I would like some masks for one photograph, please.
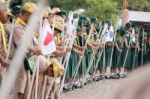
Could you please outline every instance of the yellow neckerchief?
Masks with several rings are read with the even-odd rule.
[[[16,23],[17,23],[23,26],[23,27],[27,27],[27,25],[22,19],[18,18],[16,19]]]
[[[0,21],[0,30],[2,38],[3,45],[3,49],[6,54],[7,52],[7,48],[5,35],[4,27],[2,23]]]
[[[58,33],[55,37],[55,43],[58,45],[60,45],[61,41],[60,36]]]

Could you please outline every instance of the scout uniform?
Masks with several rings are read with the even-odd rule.
[[[100,72],[100,77],[101,77],[101,79],[104,79],[104,75],[105,75],[105,69],[104,69],[105,68],[105,64],[106,62],[105,62],[105,44],[106,44],[106,32],[104,34],[101,34],[101,40],[100,41],[101,46],[104,47],[102,49],[99,50],[102,51],[101,53],[103,54],[101,54],[101,58],[98,64],[98,67]],[[103,24],[103,28],[104,28],[104,24]],[[102,31],[101,32],[102,33]],[[104,22],[103,22],[104,23]]]
[[[29,71],[25,70],[25,68],[23,64],[22,63],[22,67],[17,81],[17,92],[22,93],[22,94],[26,93],[26,92],[28,88],[27,89],[28,85],[27,87],[28,76],[27,75]],[[14,31],[14,36],[13,34],[14,40],[14,45],[16,49],[17,47],[20,43],[21,36],[23,35],[25,30],[27,26],[27,25],[22,19],[18,18],[16,21],[16,25]],[[25,3],[22,8],[24,9],[22,10],[29,12],[29,13],[33,13],[35,10],[35,5],[33,3],[27,2],[29,3]]]
[[[105,51],[105,55],[106,65],[105,63],[106,69],[106,78],[108,78],[108,80],[111,76],[111,67],[113,64],[112,65],[113,60],[112,56],[113,58],[113,47],[114,47],[113,43],[114,33],[112,25],[111,26],[110,22],[108,22],[108,30],[106,36],[107,34],[106,38]]]
[[[54,82],[53,86],[52,87],[52,93],[50,93],[55,95],[52,95],[53,96],[57,99],[59,99],[60,98],[59,93],[58,87],[60,83],[61,77],[57,77]],[[63,18],[58,16],[54,21],[53,23],[54,25],[54,29],[60,32],[62,32],[63,28]],[[60,34],[56,34],[54,38],[56,46],[57,45],[58,46],[62,46],[63,45],[63,41],[61,35]],[[55,91],[55,94],[53,92]],[[67,73],[66,75],[68,75]],[[52,97],[52,98],[53,98],[54,97]]]
[[[92,65],[89,72],[90,74],[93,74],[94,71],[94,65],[95,65],[95,62],[96,60],[95,59],[92,59],[93,55],[95,54],[96,57],[96,52],[97,50],[95,50],[94,48],[88,47],[88,67],[87,68],[89,67],[90,64],[89,63],[92,61]],[[90,39],[89,39],[89,42],[92,46],[96,46],[94,44],[97,44],[98,36],[96,29],[93,30]],[[97,19],[95,17],[92,17],[90,19],[91,24],[96,25],[96,21]],[[95,29],[95,26],[94,26]],[[95,57],[94,58],[95,58]],[[92,60],[93,60],[93,61]]]
[[[87,20],[85,16],[80,16],[78,24],[80,26],[81,32],[82,32],[81,37],[79,41],[82,47],[84,47],[86,42],[87,38],[88,35],[86,30],[83,31],[82,28],[85,27],[86,29],[87,25]],[[82,69],[82,74],[83,76],[86,72],[88,61],[88,56],[87,58],[88,52],[87,48],[86,47],[83,58],[80,65],[80,71],[79,69],[81,75],[81,71]]]
[[[76,75],[74,74],[77,67],[76,66],[79,60],[79,56],[80,58],[79,53],[79,52],[83,51],[82,50],[78,48],[82,46],[81,42],[82,43],[81,41],[82,39],[80,35],[78,34],[74,41],[74,45],[72,55],[71,54],[72,58],[72,62],[71,60],[72,64],[71,63],[72,68],[72,77],[73,77]],[[73,85],[75,88],[80,88],[81,86],[81,82],[79,81],[83,73],[82,70],[82,62],[81,65],[80,65],[76,76],[77,78]],[[77,33],[81,33],[81,32],[80,28],[77,28]]]
[[[118,35],[116,37],[115,41],[115,45],[116,45],[114,49],[114,65],[113,63],[114,66],[112,67],[117,67],[118,68],[122,67],[122,64],[121,63],[123,62],[122,57],[122,52],[119,51],[116,46],[120,47],[118,48],[122,50],[123,46],[123,37],[122,39],[121,34],[119,30],[117,31]]]
[[[123,59],[122,66],[125,66],[125,68],[131,69],[131,50],[129,47],[128,49],[125,43],[126,40],[128,46],[130,47],[131,41],[131,37],[130,39],[131,34],[132,33],[127,30],[130,28],[131,28],[131,24],[129,23],[127,23],[126,26],[127,29],[126,32],[123,37],[125,41],[124,40],[123,49],[123,53],[122,51],[123,55]]]
[[[7,47],[8,41],[8,35],[5,31],[5,29],[4,25],[1,20],[2,20],[4,19],[0,19],[0,57],[3,59],[0,61],[4,61],[2,60],[6,58],[7,51],[8,51]],[[0,0],[0,12],[2,13],[5,12],[3,13],[7,12],[8,6],[8,4],[3,1]],[[4,71],[4,67],[3,69],[1,62],[0,64],[0,84],[1,82]]]
[[[111,33],[114,31],[110,31],[108,30],[107,36],[107,40],[105,48],[107,48],[105,50],[106,54],[105,52],[106,62],[106,67],[110,67],[112,65],[111,60],[112,51],[113,47],[113,40],[112,42],[114,34],[115,33]],[[109,39],[111,40],[108,40]]]

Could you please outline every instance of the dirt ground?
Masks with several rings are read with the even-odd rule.
[[[121,85],[124,79],[120,79],[122,80],[104,80],[96,82],[94,82],[85,86],[84,87],[80,89],[76,89],[62,94],[62,99],[113,99],[113,96],[116,95],[118,89]]]

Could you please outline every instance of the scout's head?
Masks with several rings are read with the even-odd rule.
[[[120,30],[118,29],[117,28],[116,35],[117,36],[121,36]]]
[[[94,28],[96,26],[97,18],[95,17],[91,17],[90,19],[90,23],[93,24]]]
[[[19,5],[12,7],[12,9],[11,13],[17,18],[19,17],[20,19],[22,10],[21,6],[17,6]]]
[[[1,0],[0,1],[0,22],[5,23],[7,22],[7,17],[8,13],[7,15],[8,8],[8,5],[5,1]]]
[[[131,33],[132,31],[132,24],[130,22],[125,25],[126,26],[126,30],[130,31]]]
[[[56,8],[53,8],[51,14],[58,15],[59,16],[61,11],[58,7],[54,7]]]
[[[87,24],[88,26],[87,22],[82,20],[83,21],[79,21],[78,24],[82,32],[86,32],[87,28]]]
[[[29,2],[25,3],[22,7],[22,13],[21,18],[25,23],[29,23],[28,22],[32,14],[34,13],[36,9],[36,5],[35,4],[31,2]]]
[[[63,24],[64,21],[62,17],[58,16],[59,17],[55,18],[53,23],[54,27],[54,36],[62,32],[64,28],[64,24],[63,26],[64,22]]]

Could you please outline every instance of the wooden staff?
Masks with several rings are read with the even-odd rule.
[[[124,69],[125,65],[127,58],[129,52],[129,48],[128,48],[126,53],[124,62],[123,63],[123,67]],[[131,43],[131,38],[129,41],[129,47]]]
[[[39,66],[38,64],[36,71],[36,73],[35,78],[36,76],[35,82],[36,80],[35,85],[35,99],[39,98],[38,97],[38,85],[39,73]]]
[[[45,92],[47,79],[47,76],[44,77],[44,82],[43,86],[42,93],[40,97],[42,98],[40,99],[44,99]]]
[[[143,36],[142,41],[142,54],[141,52],[142,56],[141,61],[141,67],[143,64],[143,58],[144,46],[144,30],[143,28],[143,33],[142,38]]]
[[[110,55],[111,58],[109,66],[111,69],[112,65],[112,59],[114,51],[114,45],[113,48],[111,52],[111,57]],[[114,32],[115,32],[114,38],[113,36],[114,42],[116,38],[116,35],[117,31],[116,33],[117,28],[117,24]]]
[[[104,50],[103,48],[99,53],[98,56],[99,56],[97,61],[96,62],[95,71],[98,67],[98,64],[101,58],[102,54]]]
[[[48,90],[45,96],[45,99],[48,99],[49,94],[51,90],[55,80],[55,78],[52,78],[52,81],[49,87],[48,86]]]
[[[33,72],[33,73],[29,87],[29,92],[27,96],[27,99],[30,99],[32,90],[35,77],[36,69],[36,67]]]
[[[136,48],[137,45],[138,47],[137,43],[138,45],[138,38],[136,44],[135,49],[134,56],[132,67],[132,69],[134,69],[135,61],[137,55],[135,54],[138,52],[138,48]],[[138,30],[138,34],[139,36],[139,32]]]

